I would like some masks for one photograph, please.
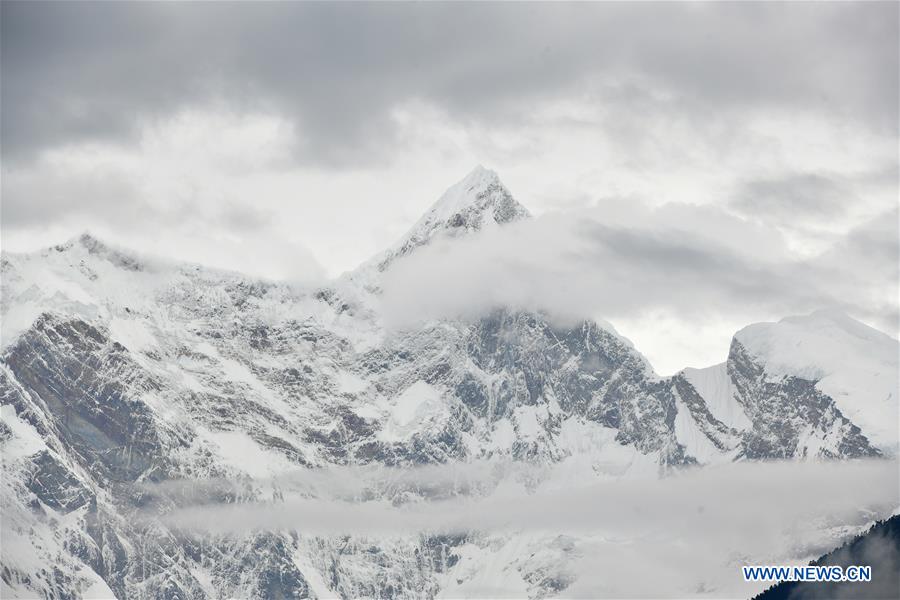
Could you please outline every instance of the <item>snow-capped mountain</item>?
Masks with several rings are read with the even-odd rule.
[[[433,322],[404,332],[385,328],[376,309],[379,277],[395,260],[442,236],[461,236],[530,217],[493,172],[479,167],[447,192],[399,242],[331,286],[310,289],[149,258],[109,246],[88,235],[36,253],[2,255],[2,341],[3,561],[3,596],[232,597],[430,597],[450,588],[465,565],[463,547],[490,554],[496,545],[475,535],[411,535],[379,540],[260,532],[231,537],[192,533],[139,517],[153,511],[163,514],[178,506],[178,497],[147,491],[145,486],[170,481],[241,481],[243,489],[225,488],[215,501],[232,502],[279,498],[279,478],[299,470],[366,465],[468,464],[489,459],[563,466],[577,477],[653,476],[674,466],[772,458],[851,458],[897,454],[898,342],[842,314],[824,312],[746,327],[735,335],[726,363],[703,369],[687,369],[672,377],[658,377],[641,354],[608,325],[589,321],[562,328],[539,314],[497,310],[474,321]],[[524,593],[538,598],[558,592],[572,583],[564,562],[571,542],[557,540],[552,560],[526,560],[526,548],[497,550]],[[366,493],[397,504],[428,497],[427,490],[402,485]]]

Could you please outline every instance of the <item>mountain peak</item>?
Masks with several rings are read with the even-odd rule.
[[[448,189],[398,242],[375,260],[379,270],[383,270],[398,257],[407,254],[437,236],[456,237],[531,217],[529,211],[515,200],[507,188],[502,184],[497,173],[479,164],[462,179]]]
[[[487,168],[480,164],[478,164],[458,183],[467,183],[473,185],[483,184],[500,183],[498,174],[493,170]]]
[[[497,204],[506,201],[527,217],[527,210],[516,202],[500,180],[496,172],[486,168],[479,164],[462,179],[448,189],[429,209],[420,219],[417,225],[437,219],[452,216],[456,213],[474,208],[482,212],[489,207],[493,208]]]

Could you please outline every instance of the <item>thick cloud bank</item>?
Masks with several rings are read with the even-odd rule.
[[[826,519],[844,523],[863,523],[874,515],[890,514],[900,503],[897,462],[885,460],[793,463],[739,463],[677,471],[665,477],[569,481],[551,469],[504,466],[479,463],[421,469],[332,469],[287,474],[276,482],[285,500],[271,503],[208,504],[202,501],[165,515],[165,521],[183,527],[222,532],[238,532],[254,529],[288,529],[314,534],[394,535],[419,532],[500,531],[590,532],[605,531],[631,535],[638,531],[701,532],[704,537],[741,542],[742,547],[762,550],[780,534],[816,529]],[[426,501],[398,505],[379,500],[364,501],[368,486],[384,489],[394,486],[424,493]],[[431,492],[439,499],[426,500]],[[273,485],[272,479],[258,484]]]
[[[471,546],[460,552],[482,552],[484,561],[502,561],[505,549],[515,547],[560,563],[556,566],[574,580],[565,595],[576,597],[663,597],[712,593],[718,597],[745,597],[761,590],[763,584],[744,584],[739,573],[741,564],[796,563],[816,557],[839,545],[848,533],[897,510],[900,500],[897,462],[880,460],[831,463],[738,463],[676,472],[662,478],[608,479],[570,479],[551,469],[484,464],[416,469],[342,469],[298,472],[278,481],[281,501],[210,504],[201,496],[162,517],[166,523],[182,529],[228,535],[258,530],[295,531],[302,535],[395,538],[425,534],[468,532]],[[365,495],[373,489],[419,490],[418,501],[392,503]],[[472,589],[489,595],[504,594],[503,586],[492,589],[490,581]],[[475,586],[480,580],[477,566],[465,575]],[[254,482],[263,488],[273,486],[272,480]]]
[[[563,322],[599,315],[614,321],[620,317],[635,317],[660,309],[670,310],[689,320],[724,314],[795,314],[822,308],[841,308],[892,332],[896,330],[897,259],[898,243],[893,227],[898,215],[892,210],[860,228],[837,246],[817,256],[802,258],[791,251],[778,231],[710,207],[671,204],[656,208],[623,206],[621,211],[586,211],[544,216],[463,239],[439,240],[396,263],[386,274],[382,306],[389,321],[403,328],[428,319],[475,317],[499,306],[542,311]]]

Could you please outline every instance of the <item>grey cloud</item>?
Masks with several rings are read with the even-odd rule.
[[[846,237],[839,242],[820,259],[823,263],[852,266],[867,270],[869,274],[876,275],[886,281],[896,282],[900,276],[900,264],[896,260],[900,254],[900,210],[895,207],[880,214],[850,231]]]
[[[263,230],[273,223],[274,217],[270,212],[262,211],[252,207],[247,206],[235,201],[226,201],[223,205],[218,216],[218,219],[225,230],[237,230],[246,232]]]
[[[50,223],[64,223],[86,215],[102,215],[102,221],[124,224],[138,219],[145,224],[157,224],[165,220],[159,212],[141,199],[138,191],[127,178],[114,172],[84,174],[77,176],[51,169],[38,172],[31,169],[6,172],[3,176],[3,201],[0,207],[4,228],[19,228],[40,227]]]
[[[900,308],[897,303],[900,290],[900,211],[895,207],[854,228],[825,252],[811,261],[810,265],[820,280],[827,282],[844,309],[872,322],[895,336],[900,329]]]
[[[780,177],[750,180],[743,183],[731,204],[732,208],[745,215],[752,217],[760,217],[778,222],[791,222],[811,220],[820,222],[843,217],[849,207],[856,199],[855,194],[850,185],[840,177],[816,173],[791,173]]]
[[[773,176],[751,178],[736,182],[733,194],[726,203],[729,209],[743,216],[765,222],[800,229],[848,221],[847,217],[861,206],[866,211],[883,211],[894,207],[900,174],[896,163],[881,167],[876,167],[860,172],[800,172],[792,171]]]
[[[113,169],[100,169],[83,172],[72,172],[48,166],[41,168],[28,168],[8,171],[3,178],[3,200],[0,211],[4,228],[15,229],[43,228],[49,225],[72,225],[78,228],[101,225],[120,230],[155,228],[188,227],[197,222],[218,226],[222,231],[250,233],[264,229],[271,224],[273,217],[270,213],[233,198],[220,198],[215,202],[205,203],[196,201],[189,196],[163,204],[156,202],[138,187],[126,174]]]
[[[275,111],[293,120],[298,134],[296,153],[301,160],[335,165],[387,160],[397,137],[390,111],[407,101],[421,100],[442,108],[458,121],[475,125],[528,119],[536,102],[560,98],[594,84],[612,84],[620,95],[600,95],[597,102],[628,103],[627,97],[648,95],[665,98],[664,110],[702,116],[727,115],[731,108],[778,108],[822,111],[847,116],[889,134],[897,134],[897,4],[684,5],[676,4],[389,4],[249,3],[245,4],[45,3],[4,2],[2,7],[3,151],[6,158],[22,158],[59,144],[90,139],[127,141],[141,120],[158,118],[188,106],[220,102],[239,109]]]

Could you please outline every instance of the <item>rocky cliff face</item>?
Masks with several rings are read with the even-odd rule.
[[[588,477],[599,472],[663,471],[674,466],[746,459],[877,456],[896,452],[896,440],[883,430],[867,431],[869,410],[853,411],[853,394],[875,398],[877,410],[896,415],[896,389],[889,387],[886,399],[866,388],[869,378],[844,377],[841,362],[770,367],[780,324],[735,337],[726,364],[658,378],[645,359],[610,327],[589,321],[561,328],[538,314],[498,310],[473,322],[440,322],[401,332],[385,330],[373,308],[380,271],[438,236],[455,236],[529,217],[494,174],[480,168],[452,188],[396,246],[328,288],[302,289],[184,265],[162,263],[110,248],[88,235],[33,255],[3,255],[3,340],[0,397],[2,401],[3,594],[67,598],[93,595],[150,598],[258,597],[431,597],[455,577],[460,546],[494,548],[478,531],[450,536],[412,535],[374,539],[263,532],[221,535],[186,531],[146,515],[164,515],[184,501],[184,491],[162,484],[210,482],[206,502],[278,501],[284,474],[333,466],[463,464],[490,458],[549,465],[568,461],[582,466]],[[507,563],[530,596],[541,597],[563,590],[572,578],[564,566],[573,542],[559,538],[541,560],[515,555]],[[881,380],[897,382],[896,342],[853,321],[855,354],[873,345]],[[366,493],[396,504],[429,497],[435,490],[396,484]],[[793,339],[835,321],[849,331],[844,315],[819,315],[789,322]],[[842,383],[839,403],[820,385],[825,379]]]

